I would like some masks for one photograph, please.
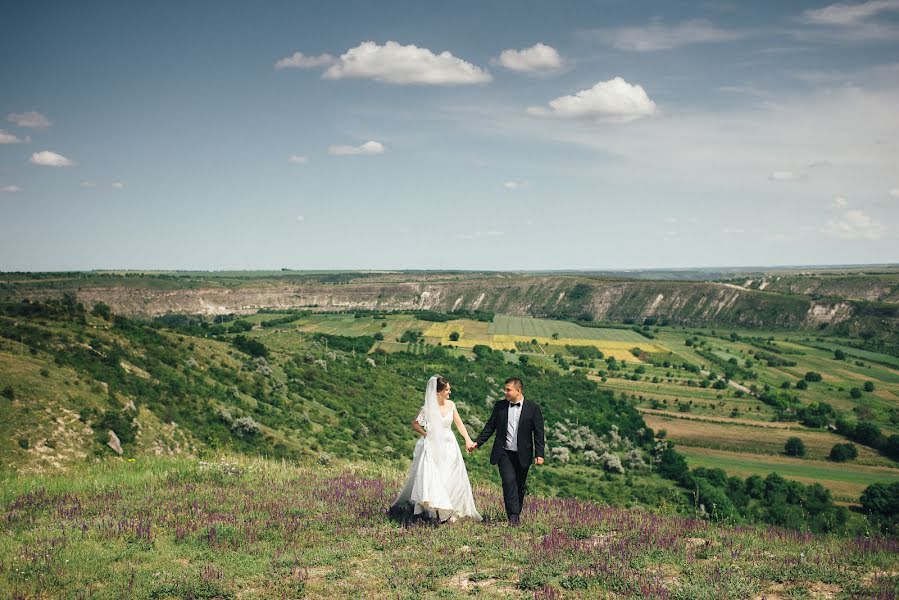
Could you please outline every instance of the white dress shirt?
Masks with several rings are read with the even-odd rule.
[[[518,427],[521,414],[523,407],[524,398],[516,404],[509,402],[508,413],[507,434],[505,444],[505,449],[518,452],[517,437]]]

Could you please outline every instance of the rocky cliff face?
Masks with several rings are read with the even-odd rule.
[[[220,286],[211,278],[206,286],[193,285],[187,289],[156,289],[150,286],[83,285],[71,290],[86,307],[102,300],[120,314],[151,317],[172,313],[206,314],[251,313],[262,308],[330,310],[393,310],[426,309],[449,311],[458,309],[479,310],[522,316],[574,318],[580,317],[619,322],[631,319],[640,322],[648,316],[688,325],[728,325],[750,327],[814,328],[824,323],[831,325],[850,322],[853,330],[863,327],[899,331],[897,311],[879,311],[872,316],[850,301],[756,290],[729,283],[621,280],[558,276],[482,277],[435,279],[431,277],[407,276],[405,282],[389,278],[374,281],[365,279],[343,283],[294,283],[250,280],[239,286]],[[14,297],[38,299],[59,296],[62,291],[49,287],[20,285],[11,290]]]
[[[899,276],[890,273],[880,275],[876,274],[830,275],[766,275],[752,277],[740,282],[741,286],[750,289],[805,295],[817,297],[833,297],[853,300],[876,301],[894,303],[899,303]]]

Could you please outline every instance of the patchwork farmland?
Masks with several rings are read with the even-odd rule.
[[[570,322],[498,315],[490,322],[468,319],[434,321],[421,319],[413,313],[359,314],[311,313],[275,327],[254,329],[247,335],[263,338],[271,348],[288,351],[303,344],[303,334],[316,333],[345,336],[373,336],[378,340],[371,351],[391,352],[420,349],[422,344],[439,345],[463,356],[479,344],[504,352],[508,362],[524,360],[549,369],[579,371],[638,408],[649,426],[675,443],[691,465],[720,468],[733,475],[766,474],[775,470],[785,477],[805,482],[818,481],[830,489],[840,501],[855,502],[865,486],[876,481],[899,481],[899,464],[871,447],[857,443],[858,457],[850,463],[834,463],[828,459],[832,446],[849,441],[837,432],[802,425],[796,412],[801,408],[825,403],[847,418],[874,422],[885,437],[899,432],[899,367],[894,357],[787,332],[765,332],[672,327],[585,326]],[[802,440],[807,454],[802,458],[784,456],[784,445],[791,436]],[[258,314],[245,318],[256,325],[279,316],[275,314]],[[415,342],[403,341],[408,332],[416,332]],[[777,404],[787,398],[786,408]]]

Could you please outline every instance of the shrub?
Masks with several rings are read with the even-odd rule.
[[[858,454],[857,450],[854,444],[850,443],[840,443],[834,445],[831,450],[829,456],[830,460],[837,462],[844,462],[855,459]]]
[[[819,382],[822,380],[822,376],[819,372],[809,371],[804,376],[805,381],[812,382]]]
[[[871,447],[877,449],[884,445],[885,440],[881,431],[877,426],[870,422],[862,421],[857,424],[852,436],[853,440],[857,442]]]
[[[241,417],[234,420],[232,427],[232,431],[237,434],[247,436],[252,436],[260,433],[260,425],[251,417]]]
[[[899,529],[899,482],[889,483],[875,483],[865,489],[860,499],[861,506],[868,514],[870,520],[879,525],[888,533],[896,533]]]
[[[875,386],[873,382],[871,381],[866,381],[863,387],[865,392],[870,392],[868,393],[875,391]]]
[[[803,440],[797,437],[790,437],[785,444],[785,453],[790,456],[804,457],[806,452]]]
[[[624,469],[620,459],[617,455],[607,452],[600,456],[600,461],[606,471],[618,473],[624,473]]]
[[[460,334],[458,331],[454,331],[450,333],[449,338],[450,341],[458,341],[460,338]]]
[[[853,399],[857,399],[861,398],[863,394],[861,389],[856,387],[852,387],[850,391],[850,395]]]
[[[569,448],[562,446],[556,446],[551,449],[550,454],[551,458],[556,462],[561,464],[565,464],[570,461],[571,455]]]
[[[93,307],[91,314],[94,316],[96,316],[108,321],[111,317],[111,311],[110,306],[103,302],[96,302]]]
[[[232,343],[236,349],[249,355],[255,357],[268,357],[268,348],[261,342],[242,335],[238,335],[233,339]]]

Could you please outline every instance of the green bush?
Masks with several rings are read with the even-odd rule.
[[[803,457],[807,453],[804,444],[801,438],[795,437],[790,437],[785,444],[785,453],[789,456]]]
[[[838,443],[833,446],[829,456],[830,460],[837,462],[845,462],[857,458],[858,452],[854,444],[850,443]]]

